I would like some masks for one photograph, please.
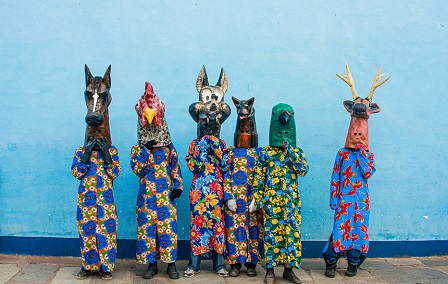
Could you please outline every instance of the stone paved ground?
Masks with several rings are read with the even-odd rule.
[[[235,278],[230,277],[222,278],[213,273],[211,261],[203,261],[200,273],[191,278],[182,277],[177,280],[170,280],[165,273],[167,265],[159,263],[159,273],[155,278],[148,280],[142,279],[142,275],[147,266],[137,264],[132,260],[118,258],[113,275],[113,280],[107,282],[101,279],[98,273],[95,273],[85,280],[77,280],[75,276],[79,270],[81,259],[66,257],[48,257],[9,255],[0,254],[0,284],[54,283],[69,284],[103,283],[112,284],[117,283],[146,284],[179,283],[186,284],[242,284],[263,283],[265,271],[261,266],[257,267],[258,277],[247,278],[243,267],[239,277]],[[344,275],[346,268],[346,260],[339,261],[336,278],[331,279],[324,276],[325,265],[322,259],[302,259],[302,269],[294,271],[304,283],[370,283],[374,284],[385,283],[448,283],[448,256],[434,256],[432,257],[388,258],[368,258],[359,270],[357,276],[350,278]],[[290,283],[282,278],[282,267],[275,268],[276,284]],[[177,270],[181,273],[187,268],[187,261],[177,261]]]

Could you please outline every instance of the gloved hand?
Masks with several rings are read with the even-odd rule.
[[[87,164],[89,163],[90,159],[93,149],[97,143],[95,138],[91,137],[89,137],[88,136],[86,145],[84,147],[84,152],[81,158],[81,162]]]
[[[235,212],[236,212],[237,208],[237,206],[236,199],[231,199],[227,201],[227,206],[230,211]]]
[[[99,140],[98,139],[96,140],[99,147],[102,153],[103,153],[104,161],[105,164],[112,164],[112,159],[109,152],[109,147],[106,137],[105,139],[104,137]]]
[[[255,211],[256,211],[255,200],[256,199],[252,199],[252,200],[249,206],[249,212],[251,213]]]
[[[176,188],[172,190],[170,199],[172,200],[170,201],[174,201],[174,199],[179,198],[181,196],[182,192],[182,190],[177,188]]]

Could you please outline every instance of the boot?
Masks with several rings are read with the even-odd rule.
[[[266,277],[265,275],[264,283],[267,284],[274,284],[275,280],[275,278],[274,269],[272,268],[267,268]]]
[[[355,276],[357,273],[358,264],[357,263],[353,263],[349,262],[348,265],[347,270],[345,274],[346,276],[351,277]]]
[[[250,263],[246,263],[245,265],[247,268],[246,272],[247,276],[252,277],[258,276],[257,275],[256,268],[256,264]]]
[[[179,279],[179,277],[180,277],[178,272],[177,271],[175,263],[174,262],[172,263],[168,263],[167,272],[168,275],[170,279]]]
[[[237,263],[238,264],[232,264],[230,265],[231,267],[229,274],[229,276],[233,277],[237,277],[239,274],[239,272],[241,268],[241,264]]]
[[[292,283],[297,284],[301,282],[299,278],[299,277],[296,276],[293,271],[292,268],[286,268],[285,266],[283,274],[283,278],[291,282]]]
[[[326,268],[325,275],[330,278],[334,278],[335,276],[335,272],[337,264],[336,262],[332,263],[326,263]]]
[[[149,264],[147,271],[143,274],[143,279],[150,279],[154,277],[158,272],[157,266],[157,262],[156,262]]]

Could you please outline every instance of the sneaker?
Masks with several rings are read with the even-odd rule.
[[[229,276],[229,275],[226,269],[224,268],[222,268],[218,271],[213,271],[216,273],[220,276],[222,277],[226,277]]]
[[[184,272],[183,276],[189,278],[194,276],[195,274],[200,273],[200,270],[196,271],[190,268],[186,268],[188,269]]]

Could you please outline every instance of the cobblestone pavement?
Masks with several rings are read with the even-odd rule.
[[[8,255],[0,254],[0,284],[39,283],[72,283],[76,284],[95,283],[105,283],[109,284],[116,283],[154,284],[158,283],[197,284],[201,283],[210,284],[220,283],[235,284],[242,283],[246,284],[257,283],[263,283],[265,271],[262,266],[257,266],[258,277],[247,277],[243,266],[239,277],[227,277],[223,278],[212,272],[212,261],[203,261],[201,265],[201,272],[191,278],[182,277],[177,280],[170,280],[166,274],[166,264],[160,263],[158,268],[159,272],[153,279],[146,280],[141,277],[147,266],[136,264],[134,260],[124,259],[118,259],[113,274],[113,279],[109,281],[103,281],[97,272],[83,280],[77,280],[75,276],[79,270],[81,258]],[[344,275],[347,265],[345,260],[340,260],[335,278],[327,278],[324,274],[325,265],[323,259],[303,259],[301,270],[293,269],[298,277],[305,283],[435,283],[448,283],[448,256],[434,256],[432,257],[388,258],[369,258],[365,261],[355,277],[348,277]],[[276,284],[290,283],[282,278],[282,267],[275,268]],[[177,268],[181,276],[187,265],[187,261],[176,261]]]

